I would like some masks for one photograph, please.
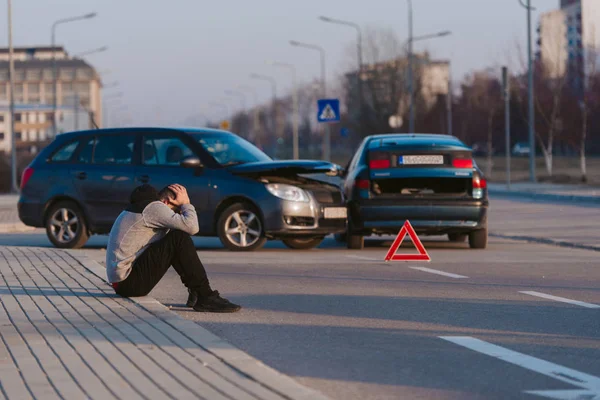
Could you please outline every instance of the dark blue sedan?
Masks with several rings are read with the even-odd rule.
[[[431,134],[385,134],[366,137],[347,166],[343,185],[349,208],[348,230],[346,239],[349,248],[357,249],[364,248],[364,236],[397,234],[407,219],[418,233],[426,235],[447,235],[451,241],[462,242],[468,239],[471,248],[485,248],[487,244],[487,212],[489,204],[485,177],[474,162],[471,149],[454,136]]]

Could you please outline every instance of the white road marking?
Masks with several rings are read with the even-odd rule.
[[[384,259],[382,258],[383,259],[378,259],[370,257],[361,256],[355,255],[347,255],[347,257],[351,258],[364,260],[371,261],[382,261],[383,263]]]
[[[544,375],[581,388],[586,390],[555,390],[533,391],[524,391],[527,393],[554,399],[568,400],[581,399],[596,399],[600,398],[600,378],[582,372],[514,351],[472,337],[450,336],[440,336],[440,338],[475,351]]]
[[[465,276],[446,272],[428,268],[424,267],[409,267],[412,269],[418,270],[431,273],[440,275],[457,279],[465,279],[470,277],[466,276]]]
[[[559,297],[555,296],[534,291],[520,291],[520,293],[552,300],[577,305],[582,307],[595,309],[600,308],[600,305],[573,300],[567,298]]]

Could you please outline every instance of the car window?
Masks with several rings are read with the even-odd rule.
[[[82,163],[108,165],[126,165],[132,163],[133,151],[135,140],[135,135],[122,135],[112,136],[101,136],[90,138],[85,142],[83,147],[78,156],[78,161]]]
[[[51,158],[51,162],[69,162],[72,158],[77,147],[80,141],[76,140],[62,146],[53,154]]]
[[[193,152],[179,137],[166,136],[144,137],[143,156],[143,165],[170,166],[179,166],[183,159],[190,156],[194,156]]]
[[[252,162],[271,161],[271,158],[264,153],[259,149],[249,142],[235,135],[217,134],[193,134],[194,138],[198,141],[209,154],[214,157],[217,162],[223,166],[227,166]]]

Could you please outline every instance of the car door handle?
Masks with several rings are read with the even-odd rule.
[[[148,175],[142,175],[144,176],[140,176],[136,179],[142,183],[146,183],[149,182],[150,178]]]
[[[81,180],[85,180],[87,177],[87,173],[85,172],[79,172],[76,174],[76,178]]]

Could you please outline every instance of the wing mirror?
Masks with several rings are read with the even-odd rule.
[[[195,156],[190,156],[185,158],[181,161],[180,165],[185,168],[197,168],[202,167],[202,164],[199,158]]]

